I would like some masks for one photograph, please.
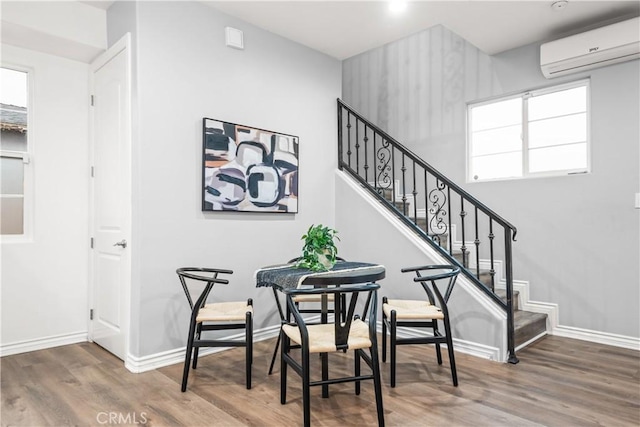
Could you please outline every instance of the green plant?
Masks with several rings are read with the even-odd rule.
[[[339,233],[335,230],[321,224],[316,226],[312,225],[302,237],[304,241],[302,256],[296,265],[301,268],[306,268],[315,271],[325,271],[330,269],[335,264],[338,251],[333,238],[340,240],[335,234]]]

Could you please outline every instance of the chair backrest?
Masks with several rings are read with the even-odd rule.
[[[218,274],[233,274],[233,270],[210,268],[184,267],[176,270],[177,273],[191,309],[193,310],[194,306],[200,308],[204,306],[214,284],[228,284],[229,280],[218,278]],[[204,284],[205,288],[201,293],[196,302],[194,303],[189,289],[187,285],[187,279]]]
[[[427,294],[431,305],[436,305],[434,294],[445,316],[448,316],[447,303],[453,290],[457,277],[460,272],[460,268],[452,265],[427,265],[419,267],[403,268],[401,272],[415,272],[416,276],[413,280],[420,283]],[[446,282],[447,286],[443,296],[437,284]]]
[[[287,290],[287,305],[295,320],[296,325],[300,328],[301,339],[304,343],[308,338],[308,334],[305,321],[298,307],[293,301],[293,297],[297,295],[322,295],[322,298],[327,298],[327,294],[334,294],[335,313],[339,313],[343,311],[342,303],[346,305],[345,309],[346,315],[343,323],[339,315],[334,315],[333,321],[335,333],[335,345],[338,350],[349,348],[347,343],[352,322],[356,317],[368,323],[370,336],[375,337],[376,331],[377,305],[377,291],[381,285],[374,283],[366,283],[368,284],[346,285],[328,288],[323,287],[319,288],[300,288]],[[364,307],[360,313],[356,315],[356,307],[357,307],[360,296],[364,296]],[[342,295],[346,296],[343,301]]]

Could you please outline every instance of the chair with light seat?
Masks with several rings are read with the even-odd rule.
[[[233,274],[232,270],[209,268],[196,268],[188,267],[175,270],[180,280],[191,309],[189,332],[187,343],[181,391],[186,391],[190,365],[196,370],[200,347],[245,347],[246,388],[251,389],[251,376],[253,356],[253,303],[251,298],[246,301],[220,302],[206,302],[215,284],[228,284],[229,280],[217,277],[221,274]],[[208,331],[231,330],[234,329],[245,329],[244,339],[202,339],[202,332]],[[191,291],[188,282],[195,284],[205,285],[194,304]],[[193,360],[191,365],[192,352]]]
[[[438,364],[442,365],[441,344],[446,344],[450,361],[451,371],[454,386],[458,385],[449,314],[447,304],[460,269],[451,265],[428,265],[419,267],[403,268],[402,272],[413,272],[417,275],[413,280],[420,283],[427,295],[426,299],[418,300],[388,299],[385,295],[383,299],[382,346],[382,360],[386,363],[387,334],[389,330],[390,344],[390,378],[391,388],[396,386],[396,349],[398,345],[421,344],[435,344]],[[430,329],[432,334],[418,337],[398,338],[397,333],[397,327],[405,327],[417,329],[426,328]],[[447,284],[445,294],[443,296],[437,284]],[[440,320],[444,326],[444,334],[438,325]]]
[[[349,382],[355,382],[355,393],[360,395],[360,381],[373,380],[377,412],[378,426],[384,426],[384,419],[381,382],[376,333],[377,303],[377,291],[381,285],[373,283],[354,285],[346,285],[330,288],[299,288],[286,291],[287,306],[295,321],[283,323],[281,330],[282,345],[281,356],[281,403],[286,404],[288,366],[302,377],[303,411],[304,426],[309,426],[311,418],[310,411],[310,387],[320,385],[326,387],[330,384]],[[355,352],[354,375],[336,378],[330,378],[323,373],[323,380],[311,381],[310,353],[319,353],[342,352],[343,350]],[[344,309],[346,316],[341,321],[340,316],[335,316],[326,323],[319,323],[308,324],[293,299],[301,295],[333,295],[336,312],[340,313]],[[364,297],[364,308],[360,315],[354,315],[360,295]],[[372,371],[370,375],[361,375],[361,363],[363,359]],[[293,357],[290,351],[294,348],[302,353],[298,357]]]
[[[322,299],[322,295],[318,294],[310,295],[304,295],[296,295],[293,300],[298,308],[300,313],[311,314],[320,314],[320,319],[321,323],[326,323],[328,314],[335,314],[335,304],[334,306],[323,311],[321,305]],[[274,367],[280,343],[280,337],[278,336],[272,357],[268,374],[271,375]],[[327,294],[327,304],[329,303],[333,304],[334,294]],[[301,258],[297,257],[286,262],[290,264],[298,262]],[[278,305],[280,304],[277,293],[274,289],[274,296]],[[281,312],[281,317],[283,320],[289,316]],[[346,261],[340,257],[336,257],[336,261]],[[343,311],[338,313],[344,318],[345,314]],[[342,306],[344,309],[344,300]],[[319,308],[316,304],[320,304]],[[302,304],[303,309],[299,304]]]

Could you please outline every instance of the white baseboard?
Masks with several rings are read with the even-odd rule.
[[[143,357],[128,356],[125,365],[128,370],[134,373],[140,373],[179,363],[184,363],[185,351],[185,347],[179,348]],[[480,344],[462,340],[454,339],[455,351],[490,360],[500,360],[499,355],[499,349]],[[281,325],[276,325],[254,332],[254,343],[276,337]],[[405,337],[419,336],[422,332],[416,332],[406,328],[402,328],[398,330],[398,336]],[[200,350],[200,355],[203,356],[227,350],[227,348],[204,348]],[[244,334],[238,334],[221,339],[232,339],[239,338]],[[377,331],[381,332],[381,323],[379,322]],[[446,344],[442,346],[446,349]]]
[[[131,355],[127,355],[127,359],[124,366],[130,371],[134,373],[140,373],[179,363],[184,363],[186,347],[178,348],[146,356],[138,357]],[[253,343],[276,337],[280,329],[280,325],[275,325],[254,332],[253,339]],[[210,347],[208,348],[201,348],[199,352],[199,356],[204,356],[230,349],[229,347],[221,348]],[[239,339],[244,337],[244,332],[219,338],[225,340]]]
[[[14,343],[0,345],[0,357],[45,349],[88,341],[88,331],[78,332],[28,340]]]
[[[640,351],[640,338],[619,335],[572,327],[558,325],[553,323],[547,332],[552,335],[576,339]],[[45,349],[88,341],[88,335],[85,331],[8,344],[0,346],[0,357]],[[125,362],[125,368],[134,373],[140,373],[179,363],[184,363],[185,347],[174,349],[142,357],[128,355]],[[454,338],[455,351],[488,360],[501,361],[499,348]],[[274,325],[254,332],[254,343],[273,338],[277,336],[281,325]],[[544,310],[555,312],[557,308],[552,304],[528,302],[538,310],[529,311],[545,312]],[[398,337],[411,337],[420,336],[423,331],[416,331],[409,328],[399,328]],[[207,348],[200,351],[202,356],[226,350],[228,348]],[[543,334],[520,346],[516,350],[522,348],[543,336]],[[239,333],[223,339],[233,339],[241,337],[245,334]],[[378,332],[381,332],[381,322],[378,322]],[[555,313],[553,317],[557,319]]]
[[[568,327],[557,326],[554,328],[550,328],[548,333],[554,335],[580,339],[614,346],[640,350],[640,340],[633,338]],[[167,351],[143,357],[128,356],[125,366],[128,370],[134,373],[140,373],[179,363],[184,363],[185,347]],[[455,351],[488,360],[501,361],[500,348],[454,338]],[[254,332],[254,343],[273,338],[277,336],[281,325],[274,325]],[[425,334],[421,331],[417,331],[410,328],[398,328],[398,336],[404,338],[420,336]],[[536,306],[538,312],[553,311],[553,304],[546,304],[530,302],[531,306]],[[199,355],[203,356],[227,350],[229,348],[202,348]],[[545,333],[516,348],[518,350],[542,337]],[[221,339],[232,339],[241,338],[243,333],[225,337]],[[378,322],[378,332],[381,333],[381,322]]]
[[[573,327],[557,325],[553,330],[552,335],[583,340],[596,343],[635,350],[640,351],[640,338],[630,337],[621,335],[613,334]]]
[[[501,360],[499,348],[453,338],[455,351],[488,360],[497,361]],[[397,336],[403,338],[408,338],[425,336],[425,331],[404,327],[397,329]],[[382,329],[381,322],[378,322],[378,332],[381,333]],[[447,344],[442,344],[443,348],[447,348]],[[426,335],[430,335],[427,332]]]
[[[520,297],[524,299],[521,305],[521,309],[532,312],[547,314],[547,334],[551,335],[577,339],[607,345],[640,351],[640,338],[626,336],[574,327],[559,325],[559,305],[552,303],[547,303],[528,300],[528,282],[521,282],[526,283],[526,287],[521,288],[514,283],[516,289],[520,290]],[[539,336],[518,347],[522,348],[541,337]]]

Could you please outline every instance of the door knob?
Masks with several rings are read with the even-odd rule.
[[[127,243],[124,239],[119,242],[116,243],[112,246],[122,246],[120,247],[125,248],[127,247]]]

